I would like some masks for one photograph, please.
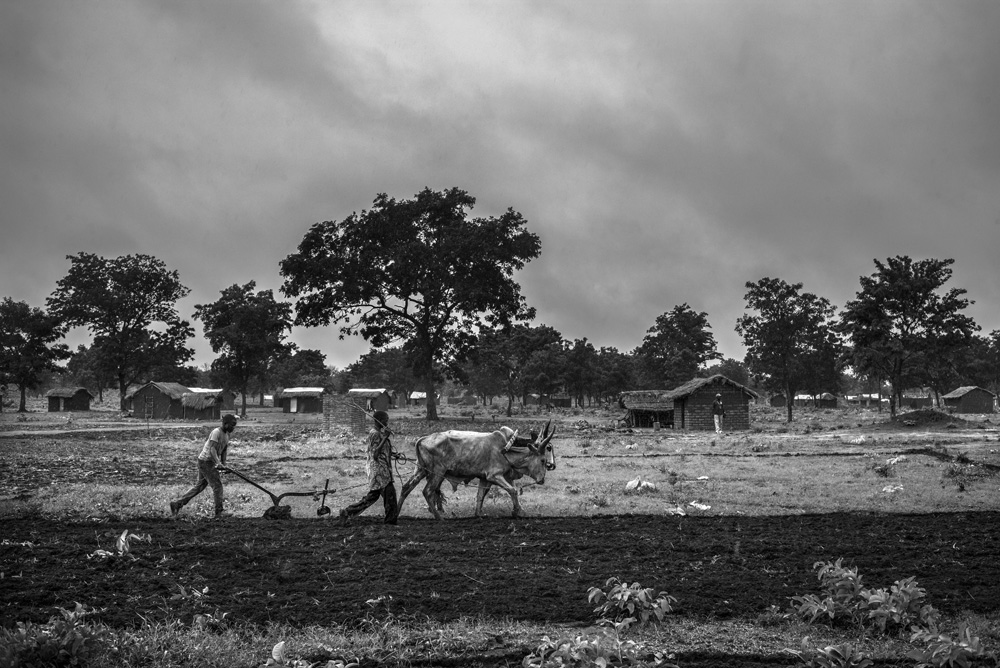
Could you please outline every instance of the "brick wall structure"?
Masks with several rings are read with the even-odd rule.
[[[365,411],[359,409],[355,399],[344,395],[325,393],[323,397],[323,425],[324,431],[329,432],[342,429],[349,429],[353,435],[365,435],[371,427],[371,423]]]
[[[749,401],[756,398],[756,394],[739,384],[719,374],[708,378],[695,379],[671,392],[674,402],[674,428],[692,431],[714,431],[714,421],[711,410],[716,394],[721,394],[726,415],[723,421],[723,430],[728,431],[742,431],[750,429]]]

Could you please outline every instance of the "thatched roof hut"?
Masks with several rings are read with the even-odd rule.
[[[962,386],[942,396],[945,406],[956,413],[993,413],[996,405],[996,394],[982,388],[974,386]]]
[[[235,396],[233,392],[220,389],[190,388],[190,391],[181,395],[182,417],[186,419],[208,420],[220,419],[223,413],[234,410]]]
[[[356,400],[369,412],[380,410],[384,411],[394,407],[395,402],[392,394],[385,388],[375,388],[371,389],[361,388],[357,388],[348,390],[347,394],[349,398]]]
[[[136,417],[151,419],[183,418],[183,407],[181,401],[184,394],[191,392],[189,388],[178,383],[168,382],[149,382],[133,390],[126,394],[126,401],[129,408]]]
[[[95,396],[85,388],[81,387],[63,387],[61,388],[54,388],[46,393],[48,401],[48,412],[74,411],[90,411],[90,403]]]

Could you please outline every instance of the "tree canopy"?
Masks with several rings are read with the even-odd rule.
[[[854,299],[846,304],[841,316],[841,330],[851,343],[853,364],[857,371],[871,373],[890,382],[894,393],[889,409],[893,416],[904,388],[911,384],[924,382],[940,390],[949,370],[954,370],[962,352],[971,344],[973,335],[981,328],[963,311],[972,303],[964,297],[966,290],[958,288],[942,289],[952,276],[952,259],[929,259],[915,261],[906,256],[896,256],[881,262],[875,259],[876,273],[860,277],[861,289]]]
[[[543,361],[561,352],[563,339],[560,333],[551,327],[544,325],[533,327],[523,324],[517,324],[503,329],[486,331],[482,333],[472,354],[472,378],[480,380],[480,387],[496,387],[508,398],[507,415],[511,416],[513,403],[530,389],[534,389],[533,382],[543,371],[539,368]],[[553,372],[549,364],[547,372],[562,375],[558,371]],[[542,355],[542,351],[549,351],[549,355]]]
[[[163,262],[154,257],[142,254],[122,256],[110,259],[87,253],[80,253],[74,256],[67,256],[71,264],[68,274],[57,282],[57,288],[48,299],[49,311],[69,326],[87,327],[94,337],[93,345],[105,359],[105,365],[113,369],[118,382],[123,411],[128,386],[142,378],[152,369],[166,365],[175,367],[193,358],[193,350],[187,347],[187,340],[195,334],[188,322],[181,319],[176,310],[176,302],[190,292],[180,282],[177,272],[168,270]]]
[[[194,318],[203,322],[205,336],[218,356],[212,363],[213,377],[225,387],[239,390],[242,395],[241,415],[246,416],[246,400],[251,381],[266,374],[272,360],[281,355],[285,348],[284,339],[291,326],[291,307],[289,303],[276,301],[271,290],[254,291],[256,284],[251,281],[244,285],[235,284],[221,291],[221,297],[211,304],[196,305]]]
[[[65,335],[66,329],[59,319],[38,308],[33,308],[24,302],[16,302],[6,296],[0,304],[0,384],[10,382],[17,386],[20,392],[19,412],[24,412],[26,408],[26,391],[37,389],[41,372],[59,369],[58,362],[71,356],[68,346],[58,343]]]
[[[836,365],[838,343],[830,322],[835,310],[827,299],[802,291],[803,283],[789,284],[780,279],[762,278],[756,283],[746,282],[746,309],[757,313],[743,315],[737,320],[736,330],[742,337],[747,350],[745,363],[751,373],[759,377],[763,386],[771,390],[779,390],[785,393],[788,422],[792,421],[792,408],[796,391],[807,386],[816,391],[820,389],[836,391],[837,376]]]
[[[641,382],[651,388],[674,388],[696,377],[702,366],[713,360],[721,359],[706,314],[694,311],[688,304],[684,303],[657,317],[655,323],[647,332],[642,344],[635,352],[643,364]]]
[[[371,209],[349,215],[340,222],[330,221],[313,224],[296,251],[280,263],[284,295],[297,298],[295,323],[304,326],[340,325],[340,336],[360,335],[377,349],[402,341],[414,352],[414,372],[424,379],[427,390],[427,418],[437,419],[433,376],[441,365],[453,364],[467,352],[481,326],[503,327],[515,320],[530,320],[534,315],[522,295],[513,273],[540,254],[540,238],[526,230],[526,220],[511,208],[500,216],[469,218],[476,199],[458,187],[438,192],[426,188],[410,199],[397,200],[382,193],[376,196]]]

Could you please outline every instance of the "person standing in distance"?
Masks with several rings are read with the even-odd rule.
[[[385,514],[384,523],[396,525],[397,496],[393,481],[390,465],[392,446],[389,439],[391,432],[388,427],[388,414],[384,411],[377,411],[373,414],[374,424],[368,436],[366,471],[369,483],[368,492],[361,500],[341,510],[339,514],[339,525],[344,526],[350,525],[350,518],[361,513],[382,497]]]
[[[712,412],[716,434],[722,434],[723,420],[725,412],[721,394],[717,394],[712,405]]]
[[[183,496],[179,499],[170,503],[171,516],[176,517],[182,508],[207,487],[211,487],[213,492],[216,520],[233,514],[223,510],[223,486],[219,473],[226,471],[225,465],[229,443],[229,436],[236,427],[237,419],[234,414],[227,414],[222,417],[222,427],[213,429],[198,456],[198,476],[195,485]]]

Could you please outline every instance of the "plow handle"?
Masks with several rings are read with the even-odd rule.
[[[226,470],[234,474],[241,479],[262,491],[269,496],[275,506],[279,505],[280,498],[275,495],[234,468],[226,466]]]

